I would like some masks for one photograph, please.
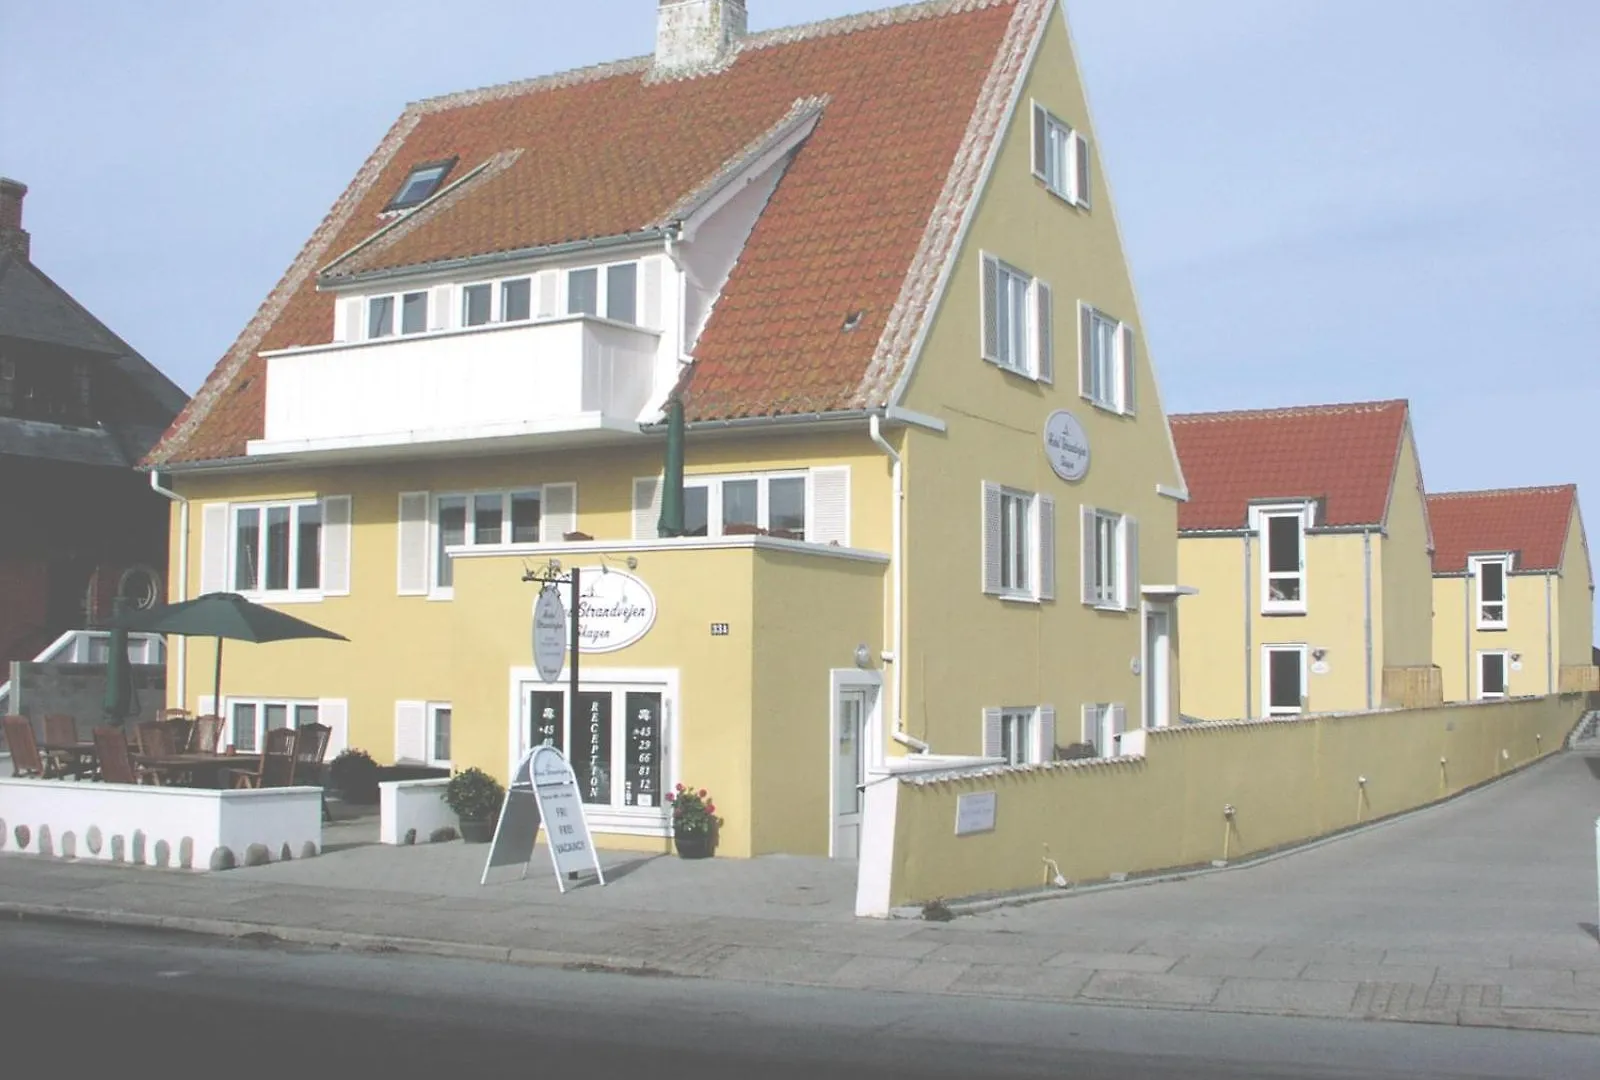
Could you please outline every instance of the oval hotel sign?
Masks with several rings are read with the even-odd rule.
[[[596,567],[581,569],[581,596],[578,611],[580,651],[587,653],[609,652],[625,648],[642,638],[650,629],[656,617],[656,601],[649,587],[637,577],[617,570]]]
[[[1043,437],[1045,451],[1052,469],[1062,480],[1072,482],[1080,480],[1086,475],[1090,462],[1090,450],[1087,436],[1081,424],[1069,411],[1058,410],[1051,413],[1046,421]]]

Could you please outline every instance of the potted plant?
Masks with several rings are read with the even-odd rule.
[[[443,793],[443,798],[458,818],[462,840],[471,843],[486,843],[492,839],[496,821],[505,797],[505,789],[497,780],[475,766],[452,775]]]
[[[346,803],[370,805],[379,801],[379,766],[365,750],[350,748],[339,753],[329,765],[330,784],[340,793],[341,799]]]
[[[715,816],[716,807],[705,789],[690,789],[679,783],[667,798],[672,807],[674,841],[678,856],[687,859],[710,857],[715,844],[716,832],[723,820]]]

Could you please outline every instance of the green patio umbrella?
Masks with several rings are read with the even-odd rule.
[[[675,393],[668,401],[668,423],[661,506],[658,522],[658,537],[678,537],[684,535],[684,455],[685,429],[683,404]]]
[[[217,638],[213,705],[220,712],[222,699],[220,692],[223,638],[257,643],[316,638],[349,641],[344,636],[231,593],[217,592],[161,608],[113,618],[113,624],[125,630]]]
[[[120,595],[113,599],[113,612],[109,634],[109,648],[106,662],[103,713],[105,721],[110,724],[123,724],[132,711],[132,686],[131,669],[128,657],[128,629],[118,624],[128,618],[128,600]]]

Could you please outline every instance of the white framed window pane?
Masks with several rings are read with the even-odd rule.
[[[258,587],[259,577],[261,536],[260,523],[260,512],[256,507],[237,510],[235,521],[235,556],[234,589],[241,592],[253,591]]]
[[[290,571],[291,509],[286,506],[268,507],[266,514],[266,534],[263,589],[267,591],[285,590],[289,587]]]
[[[629,323],[637,323],[637,281],[638,263],[628,262],[607,267],[606,316],[611,319]]]
[[[478,545],[502,544],[502,527],[504,510],[503,497],[499,494],[480,494],[473,497],[473,527],[472,544]]]
[[[282,703],[266,703],[262,705],[263,731],[269,732],[275,729],[289,727],[289,710],[287,705]]]
[[[256,706],[252,703],[234,703],[231,712],[231,745],[241,752],[249,753],[256,751],[257,715]]]
[[[704,486],[686,486],[684,492],[684,536],[704,537],[708,535],[709,511],[709,489]]]
[[[1012,307],[1009,300],[1010,275],[1002,267],[996,270],[996,292],[995,315],[997,354],[996,360],[1003,366],[1015,366],[1016,358],[1011,349],[1012,333],[1011,329],[1012,315]]]
[[[466,540],[466,498],[457,496],[439,498],[437,512],[436,585],[440,587],[453,587],[453,564],[446,552],[447,547],[464,544]]]
[[[736,481],[727,481],[722,484],[722,526],[725,533],[730,527],[746,526],[755,528],[758,524],[758,496],[759,482],[753,479]]]
[[[446,707],[434,709],[433,720],[433,737],[432,756],[435,761],[451,761],[451,732],[452,710]]]
[[[1093,387],[1092,393],[1095,400],[1103,404],[1114,404],[1116,379],[1117,324],[1097,314],[1094,318],[1093,344],[1094,348]]]
[[[586,269],[569,271],[567,276],[568,292],[568,300],[567,309],[569,314],[577,314],[598,315],[598,268],[587,268]]]
[[[402,298],[401,307],[401,334],[421,333],[427,329],[427,320],[428,292],[423,292],[406,293]]]
[[[501,319],[505,322],[527,320],[531,314],[531,278],[521,278],[503,282],[501,286]]]
[[[769,532],[773,535],[798,540],[805,540],[805,492],[806,482],[803,477],[772,478],[769,482],[768,501]]]
[[[303,590],[314,590],[320,587],[320,539],[322,524],[321,507],[319,503],[301,504],[295,508],[296,532],[294,587]]]
[[[464,326],[476,326],[488,324],[491,318],[491,287],[488,283],[468,286],[463,289],[462,322]]]
[[[1096,573],[1095,578],[1097,602],[1109,604],[1117,601],[1120,583],[1118,577],[1120,567],[1117,520],[1114,516],[1102,514],[1096,516]]]
[[[294,709],[294,727],[298,729],[305,725],[318,723],[319,707],[314,704],[295,704]]]
[[[1011,337],[1009,345],[1011,366],[1019,370],[1029,369],[1029,347],[1028,338],[1030,321],[1029,280],[1014,276],[1011,280],[1008,298],[1011,309],[1009,321]]]
[[[539,492],[524,492],[511,494],[511,543],[538,543],[540,534],[541,500]]]
[[[390,336],[394,334],[394,296],[370,297],[368,304],[368,317],[367,338],[372,339]]]
[[[1297,650],[1286,649],[1269,651],[1269,684],[1270,690],[1269,705],[1272,709],[1299,710],[1302,698],[1301,675],[1301,653]]]

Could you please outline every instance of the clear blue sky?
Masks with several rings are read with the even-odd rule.
[[[1596,276],[1600,215],[1600,2],[1577,0],[1069,0],[1070,15],[1168,409],[1182,411],[1396,397],[1412,399],[1427,483],[1433,490],[1578,481],[1600,523],[1600,467],[1588,440],[1600,395],[1600,303]],[[166,0],[65,0],[52,4],[8,4],[0,16],[0,172],[30,184],[26,213],[37,263],[186,389],[194,391],[407,101],[650,51],[654,24],[653,0],[383,0],[276,0],[268,5]],[[874,7],[873,0],[749,0],[752,28],[767,28]]]

